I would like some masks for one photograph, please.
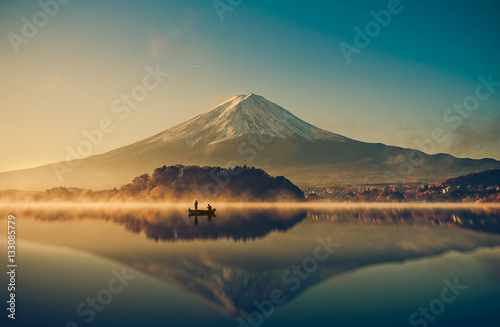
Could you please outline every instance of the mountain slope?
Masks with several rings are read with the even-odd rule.
[[[419,151],[380,144],[359,142],[318,128],[303,121],[278,105],[260,96],[252,94],[239,95],[192,119],[151,137],[106,153],[71,162],[65,162],[12,172],[0,173],[0,189],[44,189],[56,186],[95,188],[108,188],[119,187],[139,175],[152,172],[157,167],[165,165],[209,165],[225,167],[240,165],[254,166],[264,169],[273,175],[284,175],[297,185],[320,185],[413,182],[433,183],[443,179],[489,169],[500,168],[500,162],[490,159],[477,160],[456,158],[447,154],[428,155]],[[407,164],[415,156],[419,164]]]

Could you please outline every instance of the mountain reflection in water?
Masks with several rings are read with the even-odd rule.
[[[178,208],[94,208],[76,207],[72,210],[52,208],[42,210],[30,208],[16,210],[16,216],[35,220],[31,227],[28,221],[21,229],[26,238],[36,242],[46,242],[92,252],[127,265],[203,298],[224,313],[245,315],[255,310],[254,301],[266,299],[274,289],[280,289],[288,300],[296,297],[312,286],[363,267],[439,255],[451,251],[472,251],[481,247],[492,247],[500,245],[499,229],[500,213],[498,208],[456,209],[431,209],[305,208],[299,209],[218,207],[217,216],[210,220],[200,216],[198,225],[187,214],[187,210]],[[295,265],[299,265],[314,253],[318,238],[325,240],[331,237],[332,242],[342,245],[326,260],[319,263],[294,290],[284,278]],[[52,225],[50,229],[58,237],[50,237],[39,231],[42,225]],[[125,227],[125,233],[108,222]],[[135,236],[144,232],[145,238]],[[157,245],[157,241],[171,243]],[[193,242],[206,239],[211,242]]]

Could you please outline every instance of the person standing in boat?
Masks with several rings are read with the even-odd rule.
[[[194,205],[196,211],[198,208],[198,203],[196,199]]]
[[[212,211],[212,208],[210,204],[209,203],[207,207],[209,211]]]

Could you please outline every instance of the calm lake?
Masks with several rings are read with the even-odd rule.
[[[109,205],[89,204],[29,205],[1,204],[0,209],[2,223],[5,227],[9,213],[15,216],[17,241],[16,322],[7,321],[16,326],[142,326],[386,326],[500,326],[500,206],[398,206],[390,204],[384,206],[330,205],[216,205],[216,217],[188,217],[186,205]],[[1,233],[2,252],[6,258],[6,227]],[[4,273],[2,288],[9,283]]]

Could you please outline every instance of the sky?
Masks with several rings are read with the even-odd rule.
[[[176,0],[166,1],[96,0],[70,0],[12,1],[0,0],[0,67],[1,77],[0,127],[1,171],[20,169],[65,160],[70,150],[100,127],[103,132],[86,154],[95,155],[135,142],[170,128],[214,107],[235,95],[256,93],[280,105],[311,124],[356,140],[420,149],[428,153],[448,153],[460,157],[500,159],[500,5],[499,1],[366,0],[362,1]],[[136,91],[136,97],[126,103],[123,97],[131,96]]]

